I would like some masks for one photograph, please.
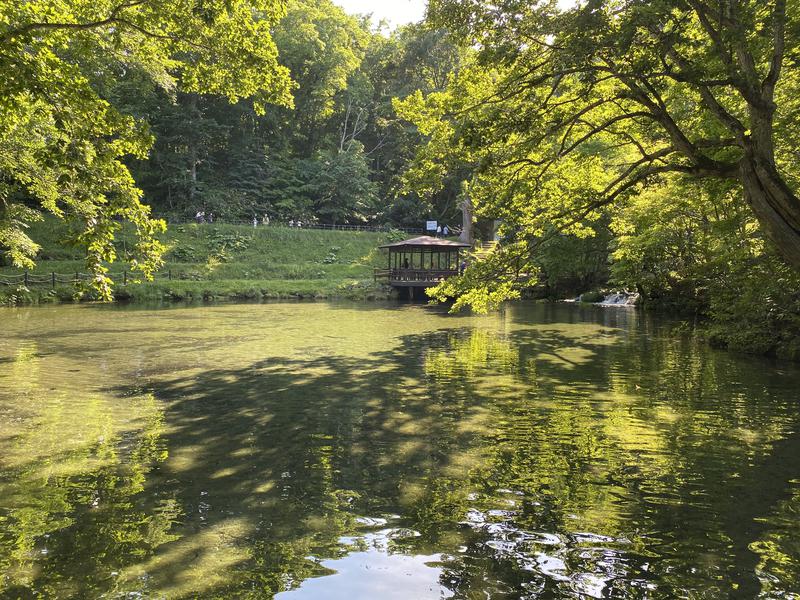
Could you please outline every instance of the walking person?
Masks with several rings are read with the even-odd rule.
[[[442,233],[442,227],[441,225],[437,225],[436,233],[436,237],[438,238],[441,237]]]
[[[254,214],[252,221],[254,229],[255,228],[257,228],[258,222],[258,220],[256,216]]]
[[[448,237],[450,235],[450,231],[447,225],[445,224],[442,231],[444,237]]]

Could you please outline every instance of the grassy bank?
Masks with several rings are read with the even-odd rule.
[[[373,268],[384,264],[378,245],[401,238],[403,234],[299,229],[278,226],[254,227],[221,224],[173,225],[163,239],[168,248],[165,265],[153,282],[136,282],[130,274],[123,276],[124,262],[109,265],[115,282],[115,296],[118,300],[131,301],[294,298],[321,298],[342,297],[360,299],[388,298],[389,290],[373,282]],[[68,230],[58,221],[51,219],[32,228],[31,236],[42,245],[36,268],[30,272],[30,285],[0,285],[0,303],[29,303],[94,299],[94,292],[83,282],[77,285],[67,280],[77,273],[85,272],[81,249],[68,244]],[[132,244],[131,235],[123,230],[117,242],[118,255],[123,258]],[[9,266],[0,266],[0,275],[20,277],[22,272]],[[52,272],[60,275],[55,286],[49,283]]]

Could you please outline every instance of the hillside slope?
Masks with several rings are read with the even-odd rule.
[[[373,267],[384,265],[378,245],[404,237],[400,232],[384,233],[298,229],[281,226],[256,227],[221,224],[172,225],[163,239],[168,248],[165,265],[153,282],[136,282],[121,261],[110,266],[117,299],[140,301],[170,299],[351,297],[364,298],[386,297],[389,291],[372,283]],[[85,270],[80,249],[69,243],[67,230],[61,222],[50,219],[33,227],[30,235],[42,245],[36,268],[29,273],[29,285],[0,285],[0,298],[7,302],[33,302],[51,299],[93,299],[93,293],[83,284],[77,286],[70,280]],[[8,266],[0,266],[0,278],[17,284],[23,272]],[[123,231],[117,242],[118,255],[124,258],[132,241],[130,233]],[[52,273],[57,273],[55,290],[51,284]]]

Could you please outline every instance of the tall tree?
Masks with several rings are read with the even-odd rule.
[[[132,162],[133,172],[155,210],[162,214],[188,216],[203,208],[227,219],[251,219],[254,214],[283,219],[328,219],[333,212],[316,213],[315,205],[334,209],[339,219],[374,217],[374,206],[369,213],[347,211],[356,206],[373,206],[365,186],[353,186],[366,194],[346,201],[341,211],[329,203],[344,196],[321,191],[320,179],[337,155],[356,144],[366,125],[374,119],[361,90],[368,75],[360,68],[367,39],[375,36],[363,21],[348,15],[329,0],[293,0],[273,32],[281,63],[287,66],[298,87],[294,95],[294,109],[272,105],[260,116],[249,102],[225,103],[216,97],[180,92],[172,95],[160,89],[151,94],[138,80],[129,85],[116,84],[117,95],[130,104],[129,111],[150,122],[156,141],[149,160]],[[364,153],[348,153],[347,161],[360,160],[366,165],[356,172],[370,176]]]
[[[398,118],[392,105],[393,98],[404,98],[418,90],[427,93],[444,90],[451,76],[458,72],[465,53],[445,30],[438,29],[432,30],[421,25],[412,24],[398,28],[389,36],[375,35],[368,47],[360,74],[368,80],[370,96],[361,106],[367,106],[369,115],[363,132],[360,138],[371,161],[375,180],[379,183],[381,196],[388,199],[383,218],[405,225],[419,226],[426,218],[434,217],[444,222],[457,223],[458,212],[457,201],[460,185],[459,174],[451,174],[440,189],[428,198],[400,190],[400,176],[406,169],[423,139],[416,127]]]
[[[473,193],[494,204],[492,211],[516,221],[524,237],[531,237],[553,222],[564,228],[599,214],[597,210],[623,200],[668,173],[735,181],[765,232],[795,268],[800,268],[800,201],[793,186],[792,148],[779,133],[798,118],[784,108],[798,88],[797,77],[785,71],[785,63],[798,64],[799,3],[792,0],[589,0],[562,12],[555,2],[432,0],[428,11],[434,24],[450,26],[464,42],[480,49],[477,65],[450,88],[450,93],[406,104],[404,114],[418,113],[438,145],[423,150],[423,159],[432,164],[454,157],[450,144],[475,167]]]
[[[315,211],[323,220],[334,224],[349,221],[365,221],[374,213],[376,200],[375,184],[369,180],[368,166],[363,156],[363,146],[356,142],[331,154],[323,163],[322,167],[313,182],[316,201]]]
[[[347,88],[349,77],[360,67],[368,36],[358,19],[347,14],[329,0],[290,0],[287,14],[280,22],[275,32],[275,40],[280,50],[281,62],[289,68],[292,78],[299,83],[295,98],[295,109],[292,113],[276,111],[275,116],[284,117],[282,122],[283,134],[293,141],[295,151],[307,158],[318,149],[326,131],[326,126],[336,107],[336,96]]]
[[[133,266],[148,276],[159,264],[162,247],[154,237],[164,224],[152,218],[123,160],[127,157],[145,158],[153,140],[143,122],[123,113],[100,94],[104,83],[136,68],[148,74],[150,80],[167,89],[179,86],[186,92],[220,94],[232,101],[250,97],[259,112],[269,103],[291,105],[291,85],[287,69],[277,63],[277,50],[270,34],[283,12],[281,0],[51,0],[34,2],[0,1],[0,108],[0,245],[16,266],[30,266],[38,246],[24,233],[28,223],[45,211],[70,220],[76,227],[77,239],[87,247],[87,266],[95,274],[95,284],[105,298],[111,297],[106,264],[115,259],[113,237],[121,219],[132,221],[140,238]]]

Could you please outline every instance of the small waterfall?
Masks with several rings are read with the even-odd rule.
[[[601,292],[591,292],[579,295],[578,297],[560,300],[561,302],[572,303],[590,303],[602,306],[616,306],[620,307],[625,306],[629,307],[634,306],[638,303],[640,296],[637,292],[620,291],[622,292],[615,292],[603,295]]]
[[[616,292],[605,296],[603,300],[597,303],[602,306],[635,306],[639,299],[639,293],[623,292]]]

